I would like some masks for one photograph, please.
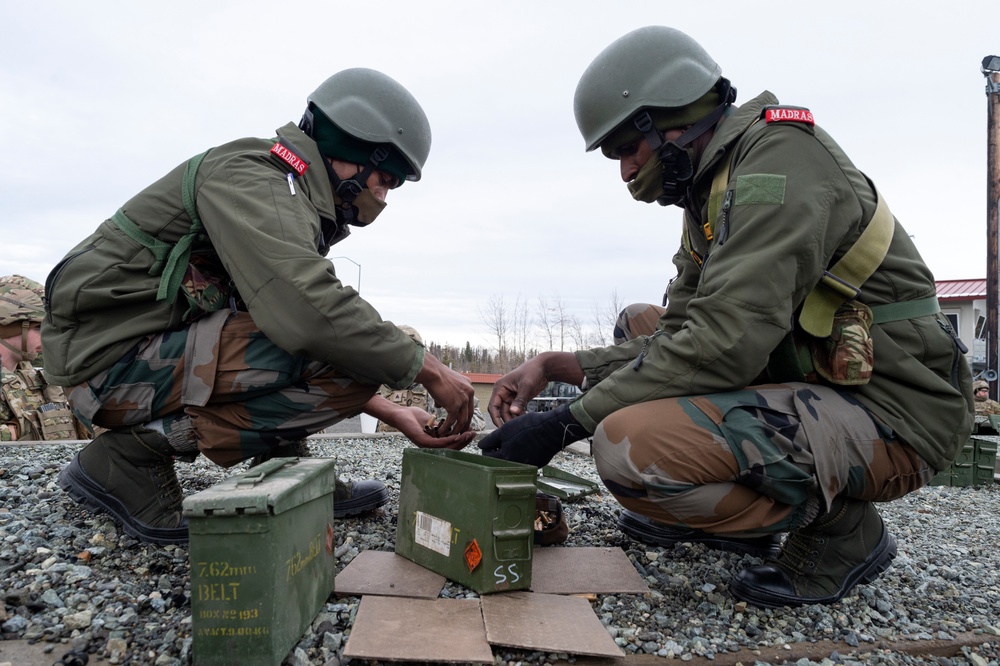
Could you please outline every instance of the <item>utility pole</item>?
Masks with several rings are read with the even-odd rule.
[[[1000,372],[1000,349],[998,349],[998,279],[1000,279],[1000,265],[998,265],[998,204],[1000,204],[1000,57],[993,55],[984,57],[980,70],[986,78],[987,112],[987,301],[987,351],[984,375],[991,383],[990,395],[992,399],[997,400],[997,386],[994,382]]]

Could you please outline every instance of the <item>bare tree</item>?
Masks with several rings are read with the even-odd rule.
[[[527,300],[522,300],[519,293],[511,309],[512,313],[512,319],[511,330],[514,348],[513,350],[512,367],[524,362],[527,358],[529,338],[532,325],[532,321],[529,313]]]
[[[569,333],[569,327],[571,315],[566,304],[556,292],[551,301],[539,296],[538,317],[539,324],[543,334],[548,342],[549,351],[554,351],[556,339],[558,341],[558,351],[565,351],[566,338]]]
[[[576,350],[584,349],[588,347],[587,340],[587,336],[584,331],[579,318],[574,315],[570,315],[566,322],[566,326],[569,330],[570,336],[574,344]]]
[[[508,353],[512,331],[512,322],[510,310],[502,295],[491,295],[487,301],[484,308],[477,308],[479,316],[496,342],[497,360],[502,372],[506,372]]]
[[[547,342],[547,351],[554,351],[554,318],[552,311],[545,297],[538,297],[537,318],[538,325],[542,332],[544,340]]]
[[[593,312],[595,328],[593,339],[597,346],[608,346],[613,344],[613,331],[620,313],[624,309],[624,305],[616,289],[612,289],[609,300],[603,307],[595,301]]]

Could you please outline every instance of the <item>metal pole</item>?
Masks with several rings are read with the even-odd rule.
[[[1000,373],[1000,349],[998,349],[998,278],[1000,278],[1000,266],[998,266],[998,202],[1000,202],[1000,74],[997,70],[997,57],[988,55],[983,61],[981,70],[987,80],[986,89],[988,103],[987,112],[987,322],[987,350],[985,372]],[[991,382],[990,394],[993,399],[997,399],[997,386],[995,382]]]
[[[344,256],[331,257],[331,259],[344,259],[350,262],[355,265],[358,269],[358,278],[356,290],[360,296],[361,292],[361,273],[362,269],[361,264],[348,257]]]

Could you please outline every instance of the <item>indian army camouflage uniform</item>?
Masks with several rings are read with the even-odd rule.
[[[165,435],[177,453],[194,455],[200,450],[215,463],[228,467],[358,414],[382,384],[401,388],[412,384],[423,363],[424,349],[380,315],[351,288],[342,287],[325,256],[337,232],[334,192],[316,143],[292,122],[277,131],[277,139],[241,139],[210,150],[194,172],[197,212],[188,209],[183,192],[189,163],[182,164],[138,194],[66,256],[48,277],[49,311],[42,332],[46,353],[46,377],[66,388],[74,412],[83,422],[113,428],[143,424]],[[192,224],[200,216],[203,229]]]
[[[21,360],[12,371],[0,367],[0,441],[25,440],[63,440],[86,436],[85,432],[77,433],[77,425],[61,387],[48,384],[39,369],[35,368],[30,360]],[[42,315],[42,285],[21,276],[14,275],[0,278],[0,329],[5,333],[19,331],[24,322],[40,323]],[[31,307],[36,301],[38,307]]]
[[[777,99],[767,92],[733,111],[717,129],[698,164],[684,220],[689,240],[673,258],[679,274],[669,287],[667,307],[630,306],[614,331],[618,346],[575,353],[586,376],[584,395],[570,406],[573,417],[594,434],[593,449],[600,476],[625,507],[656,520],[718,533],[743,534],[786,531],[808,524],[839,496],[888,502],[928,483],[936,471],[947,467],[967,440],[972,428],[971,374],[948,320],[937,312],[893,319],[883,306],[912,301],[934,304],[934,279],[897,221],[886,257],[861,289],[858,300],[877,311],[870,333],[874,357],[850,366],[855,380],[839,386],[822,377],[812,359],[836,365],[844,359],[817,356],[825,340],[810,340],[797,319],[801,306],[826,269],[852,246],[876,210],[877,196],[872,185],[827,134],[810,122],[756,122]],[[732,160],[725,200],[714,234],[705,234],[711,180],[730,155]]]

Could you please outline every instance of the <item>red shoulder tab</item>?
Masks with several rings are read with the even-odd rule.
[[[304,157],[298,154],[292,146],[280,141],[271,148],[270,152],[287,165],[299,176],[303,175],[309,167],[309,161]]]
[[[762,111],[761,117],[769,124],[776,122],[793,122],[806,124],[810,126],[815,126],[814,116],[810,110],[804,107],[784,106],[767,106]]]

